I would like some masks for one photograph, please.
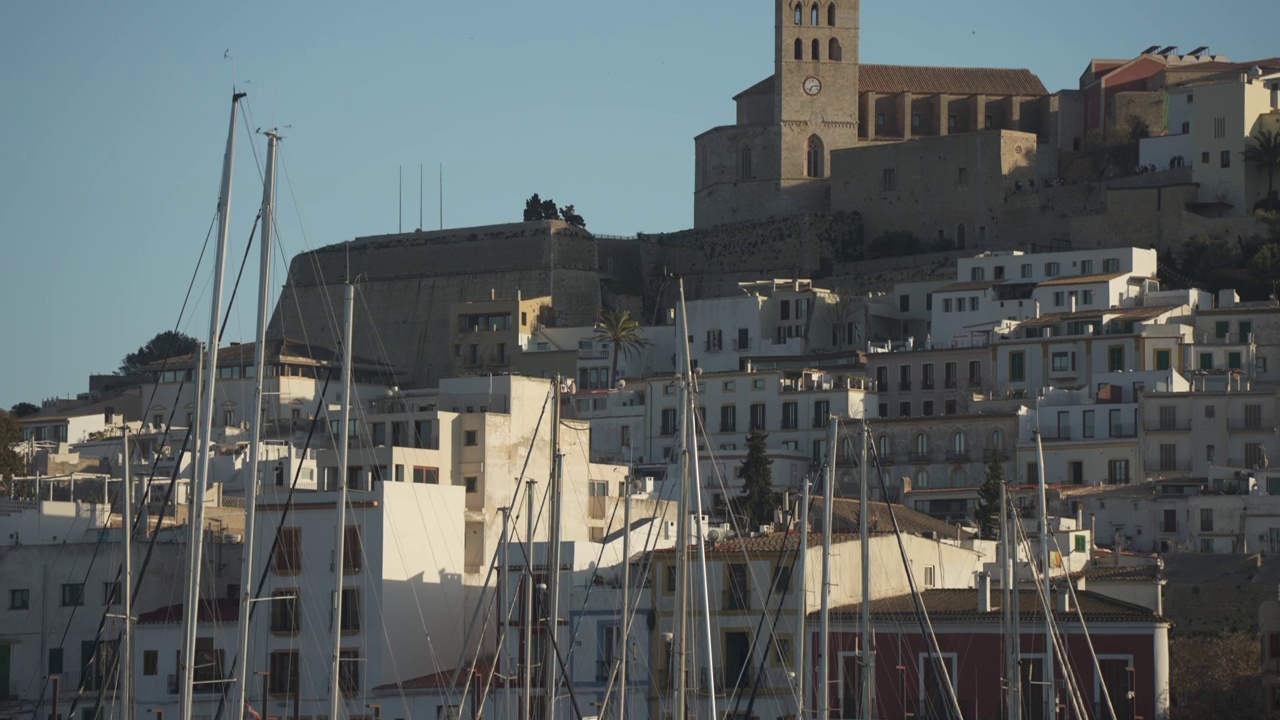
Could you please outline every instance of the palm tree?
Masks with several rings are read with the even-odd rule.
[[[1246,145],[1243,155],[1245,161],[1259,166],[1268,173],[1268,192],[1264,202],[1268,210],[1275,209],[1274,186],[1276,170],[1280,167],[1280,132],[1267,129],[1260,129],[1253,135],[1251,143]]]
[[[602,342],[611,342],[612,349],[611,379],[616,382],[618,361],[620,352],[627,357],[644,347],[647,343],[642,336],[641,325],[625,310],[607,310],[601,312],[599,319],[595,326],[595,339]]]

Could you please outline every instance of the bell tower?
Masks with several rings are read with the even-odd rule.
[[[775,116],[780,124],[781,190],[800,185],[817,185],[814,181],[829,177],[831,151],[855,146],[858,134],[858,56],[860,0],[775,0],[776,12],[774,96]],[[796,198],[806,205],[815,198]]]

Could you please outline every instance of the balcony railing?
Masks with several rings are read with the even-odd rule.
[[[1064,441],[1068,441],[1072,440],[1072,432],[1070,428],[1053,428],[1041,432],[1041,439],[1046,442]]]
[[[932,462],[932,453],[928,451],[923,452],[917,451],[912,451],[910,454],[910,462],[915,463],[927,463]]]
[[[1190,419],[1180,419],[1172,421],[1162,420],[1152,420],[1148,419],[1144,424],[1145,431],[1149,433],[1154,432],[1185,432],[1190,430]]]
[[[959,463],[968,462],[970,459],[970,454],[968,450],[951,450],[947,452],[947,462]]]
[[[953,377],[949,377],[944,380],[944,389],[956,389],[958,385],[957,379]]]
[[[1187,472],[1191,470],[1191,464],[1190,460],[1176,460],[1172,462],[1164,462],[1156,461],[1155,466],[1156,470],[1160,472]]]
[[[898,392],[909,392],[912,388],[912,384],[910,380],[900,380],[898,383]]]
[[[1228,421],[1228,428],[1233,431],[1250,431],[1248,432],[1262,431],[1271,432],[1275,427],[1276,423],[1272,420],[1265,418],[1259,418],[1256,422],[1246,418],[1230,418]]]

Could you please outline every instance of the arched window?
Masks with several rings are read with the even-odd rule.
[[[885,463],[888,462],[890,454],[890,437],[886,434],[881,434],[877,439],[877,452],[881,463]]]
[[[964,249],[966,246],[966,230],[965,226],[962,222],[957,228],[956,240],[958,249]]]
[[[745,144],[740,147],[738,170],[739,180],[749,180],[752,176],[752,155],[750,146]]]
[[[802,25],[802,4],[799,2],[797,2],[794,7],[794,25]]]
[[[991,432],[990,448],[997,457],[1001,454],[1003,447],[1003,435],[1001,430],[996,429]]]
[[[827,12],[827,26],[835,26],[836,22],[836,4],[832,2],[828,5]]]
[[[818,136],[812,135],[808,140],[806,158],[806,177],[819,178],[824,177],[824,148],[823,143]]]
[[[923,469],[916,470],[915,476],[914,487],[919,488],[926,488],[929,484],[929,479],[927,470]]]
[[[1170,169],[1179,168],[1184,167],[1185,161],[1182,156],[1178,155],[1179,156],[1174,156],[1170,159],[1169,166]]]
[[[811,60],[816,61],[820,60],[820,41],[816,38],[812,40],[811,47]]]
[[[916,433],[914,441],[915,454],[920,457],[926,456],[929,451],[929,447],[928,436],[923,433]]]
[[[828,58],[829,61],[842,61],[842,48],[838,39],[834,38],[829,39]]]
[[[803,60],[803,41],[798,38],[794,42],[794,60]]]
[[[951,481],[952,481],[952,486],[957,488],[964,487],[967,483],[967,478],[965,468],[962,466],[958,466],[953,469]]]
[[[819,7],[816,1],[811,5],[811,16],[810,20],[812,26],[819,26]]]
[[[962,431],[957,431],[953,436],[953,452],[959,457],[964,455],[966,451],[967,439],[965,433]]]

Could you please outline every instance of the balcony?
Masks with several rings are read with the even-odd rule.
[[[1261,418],[1256,421],[1252,421],[1246,418],[1230,418],[1228,421],[1228,428],[1233,431],[1250,432],[1261,432],[1272,433],[1275,428],[1275,422],[1267,418]]]
[[[1144,422],[1144,428],[1147,433],[1170,432],[1186,432],[1190,430],[1190,419],[1179,419],[1171,422],[1167,421],[1146,419]]]
[[[610,356],[610,349],[579,349],[579,360],[607,360]]]
[[[946,453],[947,461],[953,463],[966,463],[970,461],[970,454],[968,450],[951,450]]]
[[[910,392],[912,389],[912,384],[910,380],[900,380],[898,383],[898,392]]]
[[[927,451],[923,452],[917,451],[910,452],[910,463],[931,463],[933,459],[932,453]]]
[[[957,379],[953,377],[949,377],[944,380],[944,389],[956,389],[958,385]]]
[[[1191,463],[1189,459],[1185,460],[1179,459],[1171,462],[1155,462],[1152,466],[1158,472],[1189,472],[1191,469]]]
[[[1040,435],[1043,442],[1054,442],[1069,441],[1073,439],[1073,434],[1071,428],[1052,428],[1047,430],[1042,431]]]

